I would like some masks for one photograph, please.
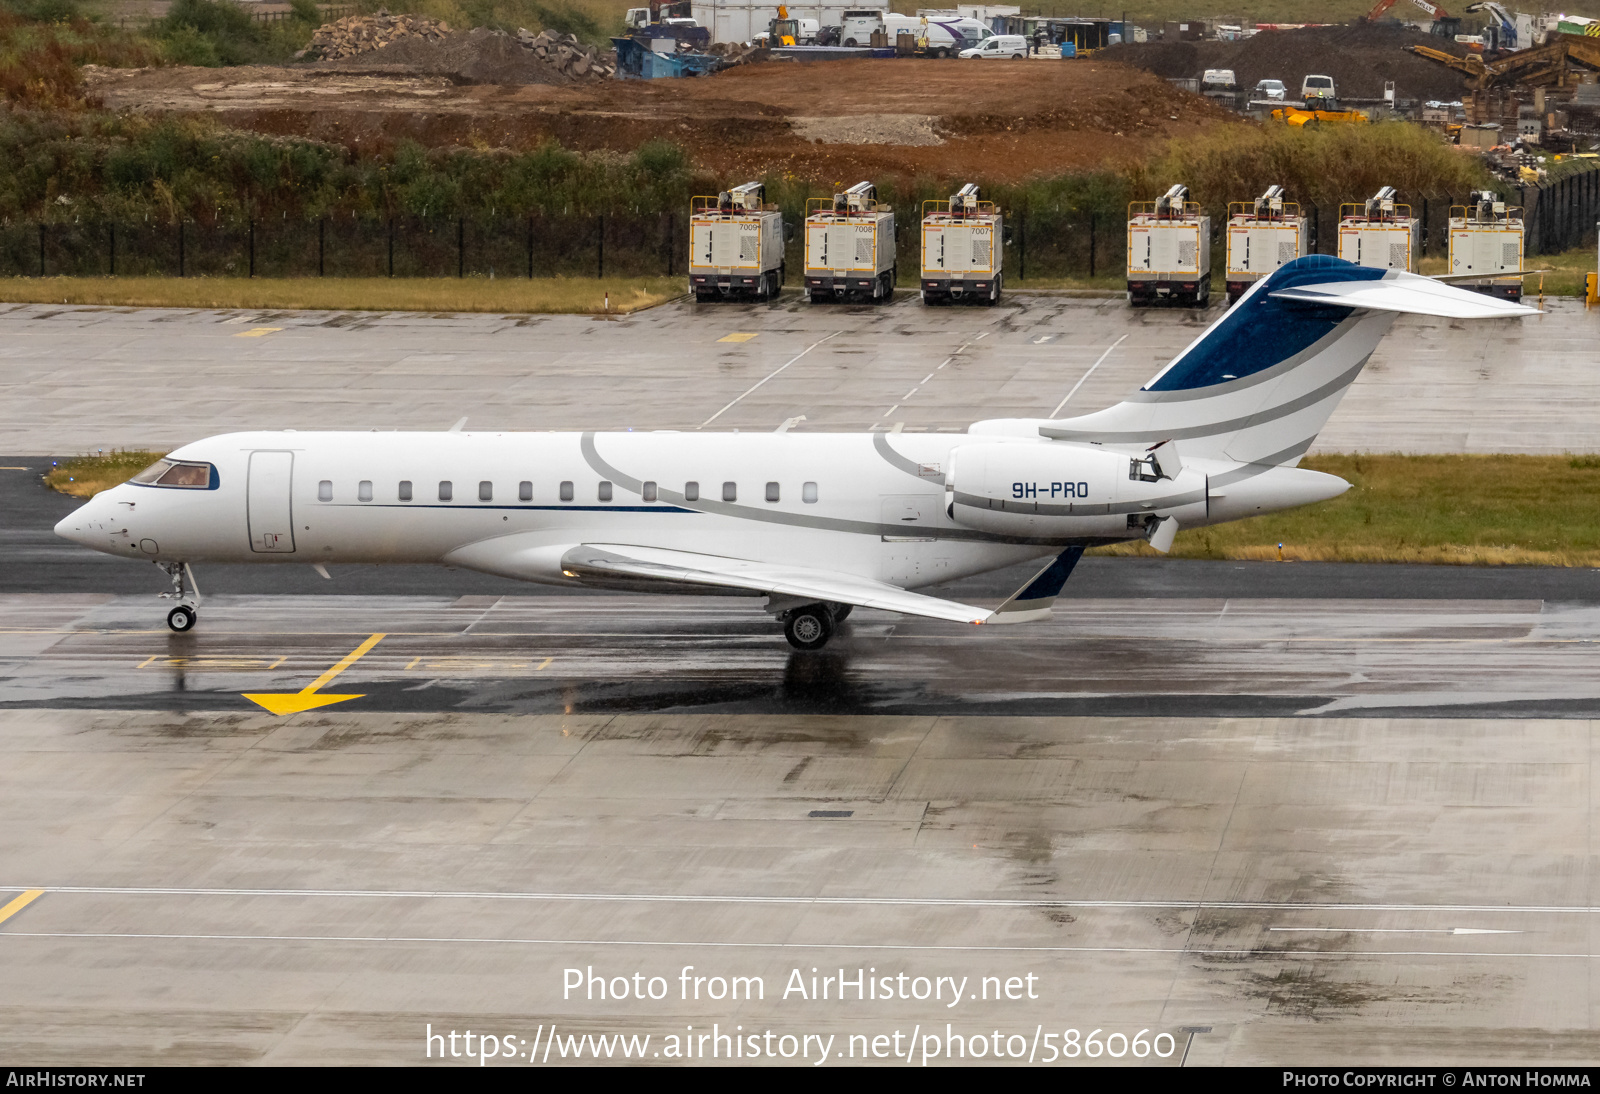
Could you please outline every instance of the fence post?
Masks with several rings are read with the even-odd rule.
[[[109,275],[113,277],[116,275],[116,247],[115,224],[113,222],[109,224]]]
[[[39,225],[39,277],[43,278],[45,275],[45,261],[46,233],[44,222],[40,220]]]
[[[253,279],[256,275],[254,219],[251,217],[248,223],[248,251],[249,277]]]
[[[527,278],[532,281],[534,274],[534,220],[531,214],[527,217],[526,234],[526,244]]]
[[[1019,267],[1018,278],[1019,282],[1026,279],[1026,233],[1025,229],[1026,223],[1025,212],[1019,214],[1018,223],[1018,239]]]
[[[1430,231],[1429,208],[1429,200],[1425,194],[1421,200],[1422,208],[1421,229],[1419,235],[1419,257],[1426,257]]]
[[[605,219],[603,212],[597,219],[597,279],[603,279],[604,273],[604,241]]]
[[[395,226],[394,220],[391,216],[388,222],[387,243],[387,276],[392,279],[394,275],[394,260]]]
[[[666,275],[669,277],[673,276],[674,268],[674,257],[675,213],[668,212],[667,219],[666,245],[667,249],[667,268]]]
[[[180,216],[178,223],[178,257],[179,271],[178,275],[181,279],[186,276],[185,226]]]
[[[1096,233],[1097,221],[1096,214],[1091,211],[1089,225],[1089,278],[1094,278],[1096,274]]]
[[[319,218],[318,249],[318,276],[321,277],[325,275],[325,232],[326,222],[325,218]]]
[[[464,216],[458,218],[458,278],[464,278]]]

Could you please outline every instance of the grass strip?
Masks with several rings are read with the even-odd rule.
[[[686,280],[666,277],[597,279],[568,278],[526,279],[450,278],[306,278],[282,279],[134,277],[57,277],[49,278],[0,278],[0,302],[111,306],[267,310],[356,310],[371,311],[607,314],[607,292],[609,296],[609,314],[626,314],[663,302],[686,291]]]
[[[1180,531],[1169,558],[1264,560],[1282,558],[1296,561],[1395,562],[1472,565],[1600,566],[1600,456],[1458,455],[1340,455],[1309,456],[1301,466],[1337,475],[1352,483],[1352,489],[1338,498],[1298,509],[1218,526]],[[118,451],[61,460],[45,478],[51,488],[85,498],[126,480],[161,456],[156,452]],[[1094,555],[1155,555],[1143,541],[1096,549]]]

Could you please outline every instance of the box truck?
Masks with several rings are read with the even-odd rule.
[[[1003,218],[992,202],[980,201],[978,184],[968,184],[946,201],[925,200],[921,225],[921,258],[920,297],[926,305],[965,301],[992,305],[998,302],[1002,290]]]
[[[1187,187],[1177,183],[1155,202],[1131,202],[1129,209],[1126,273],[1129,303],[1136,307],[1166,301],[1204,308],[1210,299],[1210,217],[1202,214],[1198,204],[1187,200]]]
[[[689,281],[697,301],[704,302],[723,297],[776,298],[785,280],[784,247],[784,227],[778,206],[766,204],[762,183],[750,182],[714,196],[698,196],[691,199]]]
[[[874,185],[864,181],[834,195],[832,199],[810,199],[804,238],[804,295],[808,302],[862,298],[880,302],[891,298],[897,276],[894,214],[891,208],[877,204]]]

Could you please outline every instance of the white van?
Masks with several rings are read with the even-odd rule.
[[[993,31],[979,20],[970,18],[953,18],[939,15],[924,17],[885,13],[882,20],[891,44],[900,32],[910,32],[918,38],[920,53],[933,57],[955,57],[963,50],[980,46],[989,38],[994,36]]]
[[[872,34],[884,29],[884,13],[878,9],[844,10],[840,27],[839,44],[848,47],[869,46]]]
[[[1302,100],[1325,99],[1331,100],[1336,99],[1335,81],[1330,77],[1325,75],[1306,75],[1302,83],[1301,96]]]
[[[1027,38],[1019,35],[990,35],[981,46],[963,50],[959,53],[959,57],[966,59],[1026,59],[1029,47]]]

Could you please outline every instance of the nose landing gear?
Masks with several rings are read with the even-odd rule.
[[[167,616],[167,624],[174,633],[188,633],[197,623],[197,610],[201,599],[194,576],[187,563],[157,563],[172,579],[173,590],[159,594],[161,598],[178,600],[177,605],[170,610]],[[193,592],[185,592],[185,577],[189,587]]]

